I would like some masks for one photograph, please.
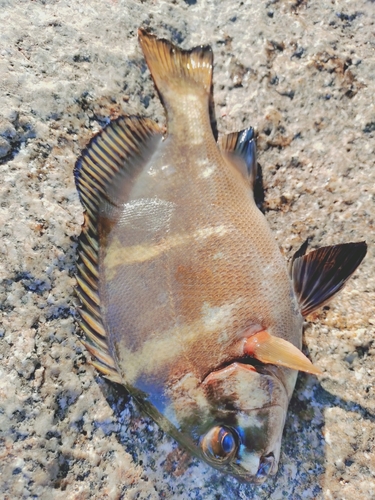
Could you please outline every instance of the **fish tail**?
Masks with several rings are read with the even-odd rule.
[[[212,79],[213,54],[210,46],[201,46],[188,50],[183,50],[175,46],[167,40],[159,39],[142,28],[139,28],[138,33],[139,41],[158,92],[163,103],[168,106],[176,94],[178,95],[190,93],[200,93],[207,96],[207,102],[211,91]]]

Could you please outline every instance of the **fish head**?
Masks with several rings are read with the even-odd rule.
[[[277,473],[280,454],[281,440],[289,401],[288,392],[283,381],[284,369],[278,374],[279,367],[256,367],[238,362],[234,362],[222,369],[210,373],[199,386],[199,397],[195,397],[195,405],[190,407],[190,418],[186,419],[183,429],[193,437],[197,449],[193,450],[210,465],[222,472],[232,475],[244,482],[263,483],[269,476]],[[296,372],[287,370],[295,383]],[[184,404],[185,413],[187,408]]]
[[[227,367],[216,372],[212,372],[204,381],[205,391],[212,407],[217,409],[214,413],[216,421],[200,439],[200,446],[205,459],[213,466],[223,471],[236,476],[241,480],[259,483],[264,482],[268,476],[276,474],[278,467],[282,434],[284,426],[289,399],[284,385],[277,375],[277,368],[260,368],[240,363],[233,363]]]

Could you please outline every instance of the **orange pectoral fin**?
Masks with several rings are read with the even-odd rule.
[[[283,339],[271,335],[266,331],[262,331],[246,339],[244,347],[244,353],[255,358],[264,363],[285,366],[285,367],[318,375],[318,374],[322,374],[322,371],[311,363],[311,362],[299,349],[289,342]]]

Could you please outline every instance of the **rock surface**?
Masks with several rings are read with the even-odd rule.
[[[230,499],[375,499],[375,280],[374,276],[375,160],[375,70],[374,3],[370,0],[327,1],[273,0],[266,2],[218,0],[131,1],[127,0],[53,0],[21,1],[2,0],[0,44],[0,232],[1,236],[0,287],[0,396],[0,497],[7,499]],[[136,30],[140,24],[186,48],[203,43],[211,44],[215,55],[214,92],[219,132],[229,132],[253,124],[258,130],[258,159],[263,171],[266,215],[287,257],[309,236],[312,247],[366,239],[369,245],[368,256],[340,296],[325,309],[307,319],[304,349],[325,374],[319,379],[300,374],[287,419],[279,473],[260,487],[237,483],[187,455],[151,421],[142,416],[122,388],[104,381],[87,362],[89,357],[76,337],[74,284],[75,256],[82,215],[72,176],[74,163],[84,145],[109,119],[123,113],[147,115],[163,122],[165,118],[137,43]]]

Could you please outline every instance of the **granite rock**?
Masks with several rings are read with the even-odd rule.
[[[375,73],[374,4],[371,0],[325,1],[272,0],[267,2],[216,0],[133,1],[125,0],[53,0],[21,1],[1,0],[0,97],[0,310],[0,413],[1,497],[7,499],[227,499],[375,499],[375,313],[374,242],[375,194]],[[102,379],[88,363],[89,356],[78,340],[75,319],[74,275],[77,240],[83,218],[72,175],[75,160],[86,143],[109,119],[123,113],[147,115],[163,123],[165,118],[136,39],[136,28],[142,25],[186,48],[203,43],[211,44],[215,55],[214,90],[218,130],[224,133],[252,125],[258,130],[258,159],[262,169],[265,190],[264,211],[287,258],[309,237],[311,248],[342,242],[368,240],[368,256],[338,298],[306,321],[304,350],[325,373],[319,378],[300,374],[287,420],[278,475],[261,486],[246,485],[224,476],[185,453],[151,421],[143,416],[123,389]]]

